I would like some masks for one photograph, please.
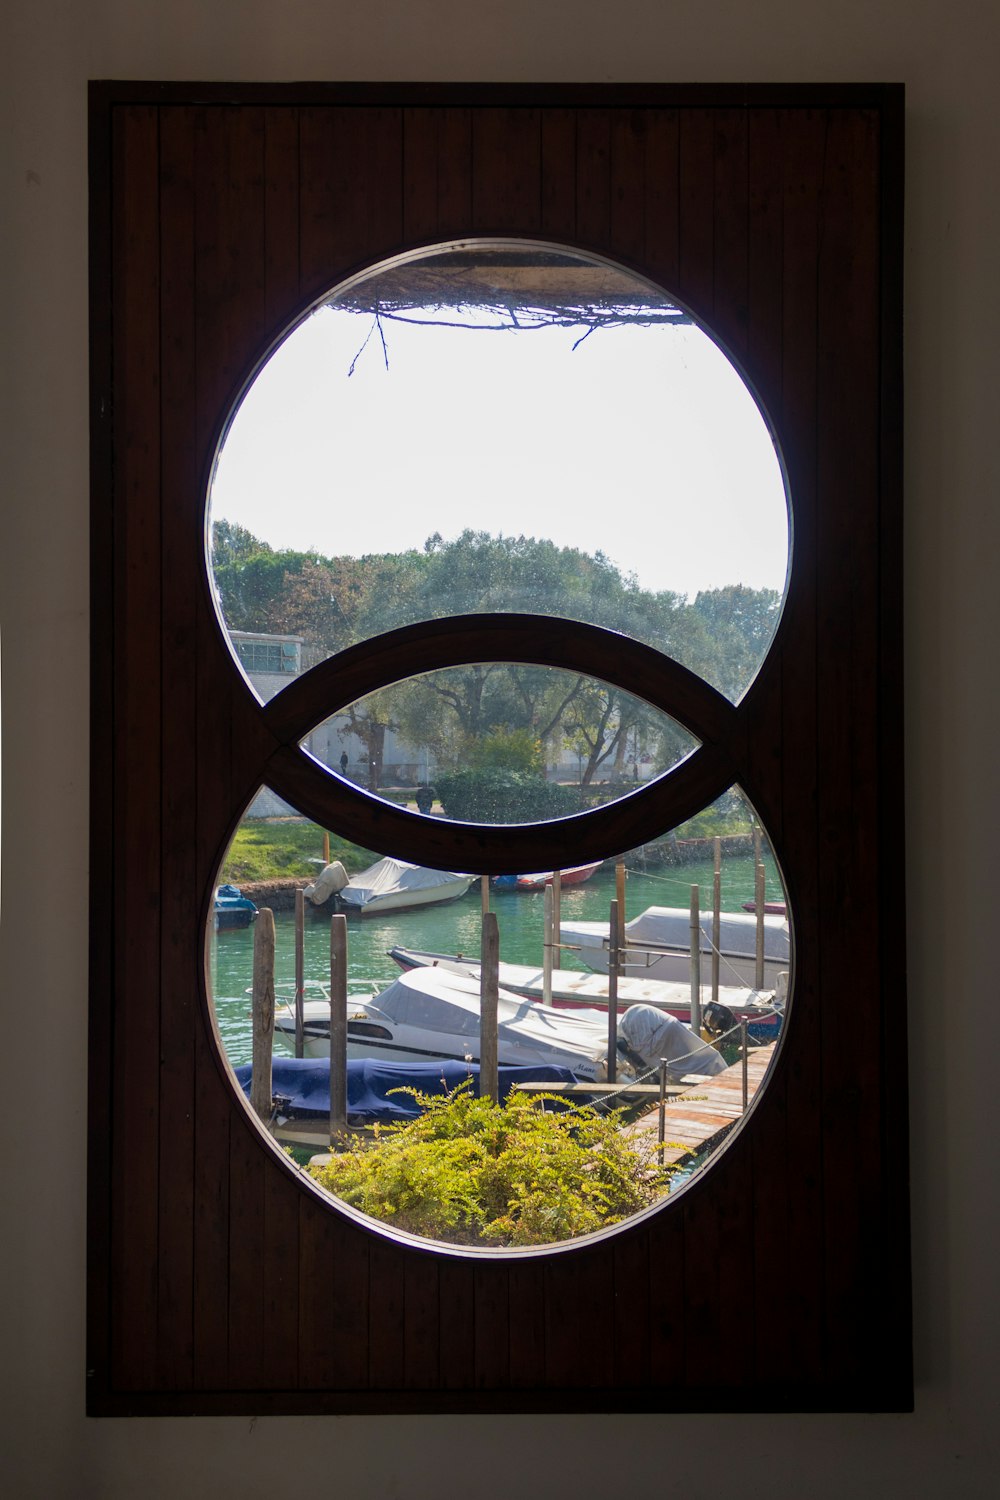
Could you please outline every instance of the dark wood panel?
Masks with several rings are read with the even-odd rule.
[[[827,128],[823,232],[818,278],[819,400],[817,539],[825,564],[818,594],[818,752],[821,864],[820,895],[828,950],[848,958],[856,978],[852,1024],[848,1035],[832,1003],[823,1008],[823,1156],[828,1220],[836,1211],[838,1254],[828,1258],[826,1270],[829,1369],[833,1378],[843,1378],[866,1331],[880,1327],[884,1289],[879,1225],[881,1041],[879,851],[875,845],[878,764],[874,731],[878,716],[878,649],[873,623],[878,611],[878,315],[878,148],[872,116],[831,116]],[[868,1161],[871,1172],[856,1180],[859,1153]]]
[[[111,1183],[117,1210],[112,1229],[111,1311],[113,1383],[133,1390],[154,1386],[156,1370],[158,1203],[157,1199],[160,923],[160,559],[160,407],[158,117],[154,110],[137,106],[118,112],[114,122],[114,160],[121,187],[113,224],[116,399],[114,582],[116,663],[112,758],[114,781],[114,856],[116,870],[130,872],[127,880],[116,880],[111,894],[117,967],[114,986],[113,1099],[114,1164]]]
[[[745,110],[719,111],[714,116],[714,212],[713,235],[713,327],[730,354],[741,362],[747,354],[749,281],[748,222],[749,191],[748,170],[748,120]]]
[[[289,109],[269,109],[264,116],[264,316],[267,331],[275,333],[282,329],[299,300],[300,260],[299,234],[300,226],[299,201],[299,112]]]
[[[493,234],[535,235],[541,230],[541,136],[539,111],[532,109],[498,109],[475,112],[473,120],[473,176],[472,227],[476,233]]]
[[[162,998],[160,1025],[159,1245],[158,1372],[167,1388],[189,1389],[193,1378],[195,1067],[199,955],[191,940],[200,920],[197,862],[197,684],[191,661],[196,656],[198,604],[197,543],[203,515],[196,441],[196,364],[194,186],[195,140],[191,110],[163,113],[160,140],[161,179],[162,487],[164,507],[179,524],[162,528],[163,707],[161,817],[165,831],[161,867],[163,937],[159,981]]]
[[[825,1313],[814,1292],[827,1250],[824,1238],[821,1103],[817,1082],[821,1061],[822,948],[816,809],[816,741],[817,725],[815,588],[820,558],[816,550],[817,344],[816,260],[819,242],[825,123],[820,113],[810,113],[800,118],[779,120],[780,178],[782,186],[782,334],[780,427],[790,484],[793,521],[793,568],[781,631],[790,648],[781,650],[783,763],[795,769],[783,782],[782,854],[792,907],[794,946],[793,992],[782,1066],[787,1098],[786,1171],[789,1203],[788,1242],[784,1253],[786,1314],[779,1332],[791,1345],[793,1367],[808,1384],[822,1380],[825,1354]]]
[[[902,1072],[887,1067],[875,981],[855,1039],[844,1036],[841,968],[856,939],[865,970],[883,972],[888,942],[873,923],[887,870],[880,835],[877,683],[884,616],[878,610],[881,291],[877,113],[814,112],[691,94],[560,96],[497,95],[493,103],[402,93],[346,92],[317,107],[289,95],[276,107],[166,105],[161,143],[153,108],[122,109],[115,157],[114,283],[115,729],[94,741],[97,767],[118,758],[110,922],[121,942],[94,943],[114,960],[114,1063],[129,1069],[112,1093],[110,1266],[92,1307],[108,1309],[112,1357],[103,1395],[196,1391],[232,1410],[501,1407],[767,1405],[760,1381],[794,1404],[906,1401],[905,1297],[883,1295],[901,1251],[906,1164],[886,1208],[887,1140],[900,1152]],[[796,563],[777,655],[740,714],[720,717],[717,754],[757,791],[788,878],[795,913],[796,991],[776,1084],[721,1164],[677,1202],[617,1238],[543,1259],[474,1262],[405,1249],[328,1209],[272,1155],[229,1092],[201,991],[199,954],[217,860],[245,797],[280,759],[281,713],[262,714],[233,670],[202,575],[201,510],[214,442],[232,401],[277,329],[348,270],[416,241],[470,230],[575,240],[636,263],[691,304],[742,357],[772,410],[786,453],[795,509]],[[865,1327],[882,1329],[882,1347],[866,1345]]]
[[[715,166],[715,127],[713,111],[688,109],[679,112],[678,251],[678,289],[683,300],[699,318],[712,328],[714,278]]]
[[[403,207],[400,190],[403,173],[403,147],[402,110],[393,108],[311,110],[300,115],[301,276],[303,296],[318,296],[336,284],[346,273],[370,261],[396,252],[402,245]]]
[[[472,115],[468,109],[408,109],[403,114],[404,161],[403,172],[403,238],[409,245],[467,234],[472,221]]]

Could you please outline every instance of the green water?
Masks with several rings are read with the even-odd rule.
[[[351,990],[384,988],[400,972],[387,953],[394,946],[479,956],[482,897],[478,881],[461,901],[348,923],[348,971]],[[234,1065],[251,1061],[251,1031],[249,989],[252,979],[253,928],[212,935],[212,975],[217,1022],[227,1054]],[[709,861],[658,870],[655,874],[628,869],[626,887],[626,921],[652,905],[689,907],[692,884],[700,885],[703,908],[711,905],[714,866]],[[497,913],[502,961],[542,964],[543,892],[491,891],[491,909]],[[565,888],[562,894],[563,920],[607,921],[615,890],[614,864],[607,864],[582,886]],[[310,917],[307,912],[304,951],[306,980],[329,981],[329,921]],[[722,909],[737,910],[754,895],[753,860],[733,857],[722,863]],[[276,913],[276,984],[294,984],[294,913]],[[780,882],[772,864],[765,855],[767,900],[783,900]],[[562,958],[564,967],[584,967],[569,953]],[[276,1038],[276,1051],[290,1050]]]

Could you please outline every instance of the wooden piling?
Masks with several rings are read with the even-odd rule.
[[[758,862],[755,869],[756,946],[755,987],[759,992],[764,986],[765,928],[764,922],[765,914],[765,871],[763,863]]]
[[[608,1082],[614,1084],[617,1080],[617,1024],[618,1002],[618,980],[621,961],[621,935],[619,902],[615,900],[610,903],[608,985],[608,1045],[607,1072]]]
[[[554,929],[554,897],[552,887],[546,883],[543,894],[543,971],[542,1004],[548,1006],[552,1006],[552,979],[554,955],[554,944],[556,940]]]
[[[331,857],[330,836],[328,831],[323,831],[323,854],[324,866],[331,862]]]
[[[487,875],[483,875],[480,880],[481,902],[481,910],[484,915],[490,911],[490,877]]]
[[[304,891],[298,887],[295,892],[295,989],[294,1004],[295,1026],[295,1058],[303,1058],[304,1052]]]
[[[498,1102],[499,1095],[498,1078],[498,1009],[499,987],[499,931],[495,913],[485,911],[482,918],[481,961],[480,1071],[480,1095]]]
[[[700,890],[697,885],[692,885],[690,901],[690,961],[691,973],[690,996],[690,1026],[697,1037],[701,1035],[701,963]]]
[[[561,871],[555,870],[551,884],[552,898],[552,927],[553,957],[554,967],[560,967],[561,957]]]
[[[713,911],[711,978],[711,994],[713,1003],[718,1003],[720,978],[721,910],[721,838],[717,835],[714,839]]]
[[[331,1146],[344,1138],[347,1128],[347,923],[344,914],[335,914],[331,920],[330,947],[330,993],[331,1005],[330,1028],[330,1136]]]
[[[258,1117],[267,1124],[270,1120],[272,1111],[272,1080],[271,1076],[274,1024],[274,979],[275,931],[273,911],[269,908],[261,908],[255,924],[253,950],[252,1009],[252,1070],[250,1102]]]

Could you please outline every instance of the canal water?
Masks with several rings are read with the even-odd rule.
[[[479,957],[482,900],[478,880],[462,900],[445,905],[348,922],[348,971],[350,991],[384,989],[400,972],[387,952],[396,945]],[[252,1045],[249,990],[252,982],[253,927],[242,931],[225,931],[211,935],[211,970],[216,1020],[227,1056],[234,1065],[251,1061]],[[692,884],[700,885],[702,908],[711,909],[714,864],[708,861],[662,868],[653,873],[628,869],[626,885],[626,921],[653,905],[689,907]],[[542,964],[543,892],[491,891],[491,907],[498,919],[501,959],[509,962]],[[563,889],[562,914],[564,921],[607,921],[615,890],[615,866],[609,862],[584,885]],[[754,868],[751,856],[723,858],[721,890],[723,910],[737,911],[754,896]],[[329,982],[329,920],[312,918],[306,911],[304,958],[306,980]],[[292,992],[295,972],[294,913],[276,913],[276,984]],[[783,900],[782,888],[774,866],[765,853],[766,899]],[[566,968],[585,967],[571,954],[564,954],[561,963]],[[291,1050],[276,1037],[276,1052]]]

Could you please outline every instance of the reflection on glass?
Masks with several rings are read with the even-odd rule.
[[[392,627],[455,613],[504,610],[566,616],[619,630],[663,650],[736,699],[750,683],[776,627],[788,566],[789,528],[785,489],[771,434],[741,377],[712,340],[660,291],[607,263],[516,242],[462,246],[400,259],[355,281],[304,318],[262,368],[236,411],[220,451],[210,497],[210,558],[222,615],[252,681],[277,640],[299,642],[301,668]]]
[[[558,669],[499,663],[482,663],[428,673],[371,694],[315,728],[304,742],[313,756],[342,776],[392,800],[461,821],[502,824],[546,821],[610,802],[669,769],[697,748],[697,741],[672,719],[640,700],[600,680]]]
[[[568,1084],[574,1107],[589,1105],[594,1091],[572,1094],[578,1083],[600,1085],[621,1114],[603,1112],[587,1148],[620,1163],[619,1151],[639,1152],[627,1167],[646,1187],[605,1221],[567,1210],[575,1171],[568,1156],[538,1202],[514,1193],[498,1229],[464,1210],[444,1224],[438,1193],[421,1195],[399,1185],[419,1179],[405,1169],[388,1196],[362,1194],[345,1167],[323,1179],[328,1189],[399,1228],[468,1245],[552,1243],[621,1220],[675,1192],[710,1162],[742,1104],[743,1044],[747,1044],[747,1103],[764,1083],[785,1018],[790,955],[784,891],[766,840],[737,787],[688,822],[622,857],[567,872],[512,872],[483,881],[451,872],[429,872],[354,846],[285,809],[276,817],[273,794],[263,789],[237,831],[219,875],[220,890],[210,924],[211,1001],[223,1047],[245,1093],[251,1086],[255,920],[216,920],[233,896],[274,912],[276,1021],[269,1092],[281,1107],[267,1110],[267,1128],[304,1163],[329,1144],[331,917],[346,914],[348,1122],[353,1170],[391,1176],[414,1141],[398,1134],[401,1114],[426,1120],[429,1105],[393,1091],[412,1087],[435,1097],[477,1078],[481,1045],[481,943],[484,897],[500,932],[498,1051],[502,1067],[523,1067],[518,1082]],[[737,965],[753,961],[757,917],[745,909],[764,894],[768,948],[785,934],[785,968],[761,989]],[[629,946],[619,963],[614,1034],[609,1027],[608,924],[614,902],[622,903]],[[734,1080],[732,1118],[716,1120],[705,1096],[707,1080]],[[451,1145],[466,1155],[479,1127],[476,1111],[459,1102],[462,1119]],[[694,990],[689,911],[697,890],[704,934]],[[637,1084],[658,1083],[664,1058],[666,1102],[662,1138],[658,1110]],[[716,871],[719,889],[719,972],[712,961]],[[296,1027],[296,949],[302,951],[300,1037]],[[645,965],[669,957],[677,972],[661,975]],[[674,914],[686,932],[667,930]],[[305,892],[297,919],[295,890]],[[652,939],[643,926],[660,923]]]

